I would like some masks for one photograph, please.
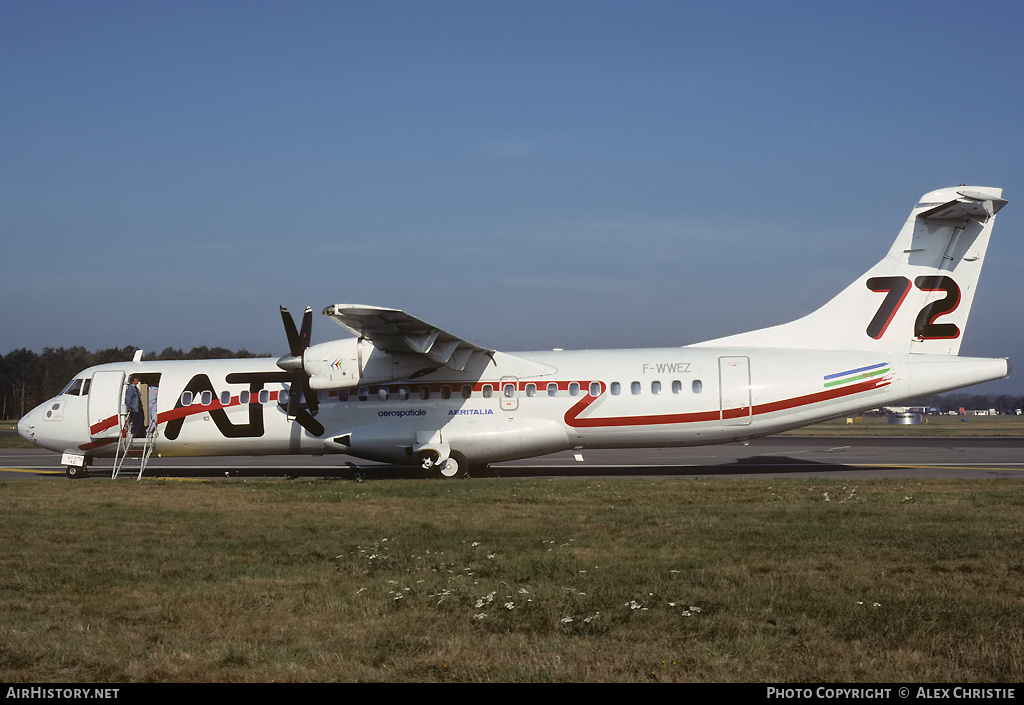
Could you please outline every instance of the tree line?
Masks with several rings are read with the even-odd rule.
[[[24,348],[12,351],[0,358],[0,419],[17,418],[58,393],[81,371],[94,365],[131,360],[137,348],[130,346],[90,352],[82,346],[67,348],[45,348],[41,354]],[[1013,414],[1024,406],[1024,396],[1004,394],[998,395],[984,395],[972,394],[968,391],[955,391],[946,394],[929,396],[906,402],[901,405],[935,407],[942,412],[964,410],[994,409],[1001,414]],[[244,349],[234,351],[221,347],[197,346],[188,351],[169,347],[158,353],[146,353],[142,360],[189,360],[270,357],[268,353],[256,355]]]
[[[113,348],[92,352],[81,346],[66,348],[45,347],[41,354],[24,348],[11,351],[0,358],[0,419],[18,418],[36,406],[59,393],[78,373],[89,367],[105,363],[131,361],[137,349],[132,346]],[[145,353],[142,359],[147,361],[166,360],[231,359],[236,358],[270,357],[269,354],[254,354],[244,349],[235,351],[220,347],[197,346],[186,352],[180,349],[168,347],[159,353]]]

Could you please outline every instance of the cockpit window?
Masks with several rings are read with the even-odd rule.
[[[76,378],[67,385],[61,393],[62,394],[77,396],[81,395],[83,383],[83,379],[79,378]]]

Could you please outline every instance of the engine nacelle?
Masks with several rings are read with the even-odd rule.
[[[378,349],[369,341],[364,339],[350,338],[309,346],[304,352],[302,360],[304,370],[308,376],[311,389],[330,389],[363,385],[381,384],[430,372],[440,366],[432,363],[420,355],[391,354]]]

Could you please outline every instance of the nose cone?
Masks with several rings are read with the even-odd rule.
[[[37,415],[34,411],[25,415],[17,424],[17,431],[21,437],[30,442],[36,443],[36,419]]]

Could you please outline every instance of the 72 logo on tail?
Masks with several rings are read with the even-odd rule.
[[[920,340],[937,339],[954,339],[960,336],[960,328],[952,323],[935,323],[940,316],[953,312],[959,305],[961,298],[960,288],[951,277],[943,275],[917,276],[913,284],[923,292],[942,291],[947,295],[943,298],[926,304],[918,314],[914,328],[915,338]],[[872,291],[880,293],[885,292],[885,297],[866,329],[867,335],[876,340],[880,340],[905,300],[911,288],[911,280],[902,276],[869,277],[866,282],[868,288]]]

